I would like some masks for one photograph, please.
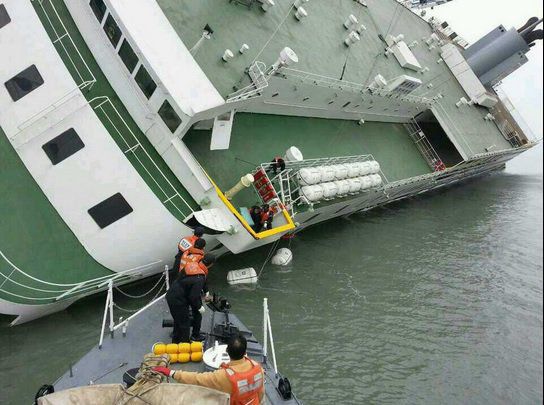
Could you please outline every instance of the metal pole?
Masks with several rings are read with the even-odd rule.
[[[115,324],[113,314],[113,280],[109,280],[108,287],[108,292],[110,296],[109,305],[109,317],[110,319],[109,326],[112,339],[114,335],[114,328]]]
[[[165,265],[165,280],[166,290],[168,291],[170,287],[169,272],[168,265]]]
[[[105,329],[106,321],[108,313],[109,303],[110,298],[109,289],[108,292],[104,310],[103,321],[102,320],[101,332],[99,342],[99,349],[101,349],[102,348],[103,340]]]
[[[270,336],[270,340],[272,355],[274,365],[274,369],[277,376],[278,373],[277,362],[276,360],[274,343],[273,338],[271,323],[268,308],[267,309],[267,322]]]
[[[268,323],[268,313],[267,298],[264,298],[263,301],[263,354],[264,362],[266,363],[267,358],[268,340],[268,331],[267,327]]]
[[[162,295],[146,305],[125,320],[121,323],[113,327],[113,331],[114,331],[124,326],[124,325],[128,325],[129,321],[130,321],[153,305],[160,301],[164,298],[166,294]]]

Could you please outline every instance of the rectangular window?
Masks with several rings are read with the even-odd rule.
[[[17,101],[45,83],[38,70],[35,65],[32,65],[15,76],[6,82],[5,81],[5,86],[13,100],[13,101]]]
[[[43,145],[42,148],[53,164],[55,165],[66,159],[80,150],[85,146],[83,142],[74,129],[71,128]]]
[[[99,22],[103,22],[102,21],[106,12],[106,5],[105,5],[103,0],[90,0],[90,6]]]
[[[5,4],[0,4],[0,28],[2,28],[6,25],[11,22],[10,16],[9,15],[4,5]]]
[[[166,99],[158,111],[159,115],[173,134],[182,122],[182,121],[178,115],[170,104]]]
[[[103,28],[107,36],[112,44],[114,48],[116,48],[118,44],[122,34],[120,29],[111,14],[110,13],[107,18]]]
[[[117,193],[88,210],[88,212],[100,228],[104,228],[108,226],[134,211],[132,208],[120,193]]]
[[[131,74],[133,72],[138,62],[138,58],[127,40],[125,39],[122,44],[119,50],[119,55],[121,59]]]
[[[135,77],[135,80],[140,88],[144,94],[148,99],[152,96],[157,86],[143,65],[139,69]]]

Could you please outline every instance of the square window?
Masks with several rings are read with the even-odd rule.
[[[104,228],[133,212],[133,209],[119,192],[88,210],[88,212],[100,228]]]
[[[119,51],[119,55],[122,60],[131,74],[133,72],[138,62],[138,58],[127,40],[125,39],[122,44]]]
[[[37,88],[44,84],[44,81],[35,65],[32,65],[15,76],[6,82],[5,81],[5,86],[13,100],[13,101],[17,101],[31,92]]]
[[[118,44],[122,34],[120,29],[111,14],[107,16],[107,18],[103,28],[107,36],[112,44],[114,48],[117,47]]]
[[[5,4],[0,4],[0,28],[2,28],[6,25],[11,22],[11,19],[4,5]]]
[[[85,146],[83,142],[74,129],[71,128],[43,145],[42,148],[53,164],[55,165],[66,159],[80,150]]]
[[[139,69],[135,77],[136,82],[144,94],[148,99],[152,96],[157,86],[143,65]]]
[[[107,9],[105,4],[103,0],[91,0],[89,3],[91,8],[93,11],[96,17],[99,22],[102,22],[103,19]]]
[[[170,104],[166,99],[158,111],[159,115],[173,134],[182,122],[182,121],[178,115]]]

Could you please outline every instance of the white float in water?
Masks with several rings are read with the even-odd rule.
[[[293,256],[291,251],[287,248],[280,248],[272,258],[271,263],[275,265],[281,266],[285,266],[289,264],[292,260]]]
[[[254,268],[245,268],[243,269],[229,271],[227,275],[227,281],[229,285],[252,284],[257,283],[258,277]]]

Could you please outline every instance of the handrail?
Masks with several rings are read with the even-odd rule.
[[[156,163],[147,150],[140,142],[126,121],[115,106],[107,96],[99,96],[90,100],[89,103],[93,109],[101,111],[110,124],[121,138],[128,149],[123,153],[132,153],[138,162],[145,171],[164,195],[165,200],[161,202],[164,204],[170,203],[185,219],[194,211],[190,204],[183,198],[176,188]],[[172,193],[167,193],[155,177],[149,170],[136,153],[137,150],[143,150],[146,160],[150,162],[154,168],[160,175],[170,188]],[[117,119],[121,120],[124,127],[124,131],[120,130],[110,117],[103,107],[106,105],[114,110]],[[190,211],[190,214],[185,214],[182,210],[174,201],[177,196]],[[122,133],[127,131],[132,137],[134,144],[130,143]],[[93,107],[93,103],[99,103]]]
[[[233,103],[239,101],[246,100],[261,95],[262,90],[269,86],[268,79],[267,81],[265,74],[266,66],[263,62],[257,61],[248,68],[248,73],[252,80],[252,84],[249,85],[227,96],[226,103]]]
[[[76,82],[81,90],[87,87],[92,88],[97,79],[83,57],[78,47],[77,47],[60,16],[56,8],[51,0],[37,0],[55,36],[52,40],[53,44],[59,43],[69,60],[74,69],[79,77],[80,83]],[[68,38],[69,42],[74,49],[81,62],[85,67],[86,73],[82,73],[75,62],[72,58],[73,52],[69,52],[63,42],[64,38]],[[48,2],[52,9],[61,26],[63,31],[59,32],[53,23],[49,14],[44,7],[44,2]],[[90,79],[86,78],[84,74],[90,74]]]

